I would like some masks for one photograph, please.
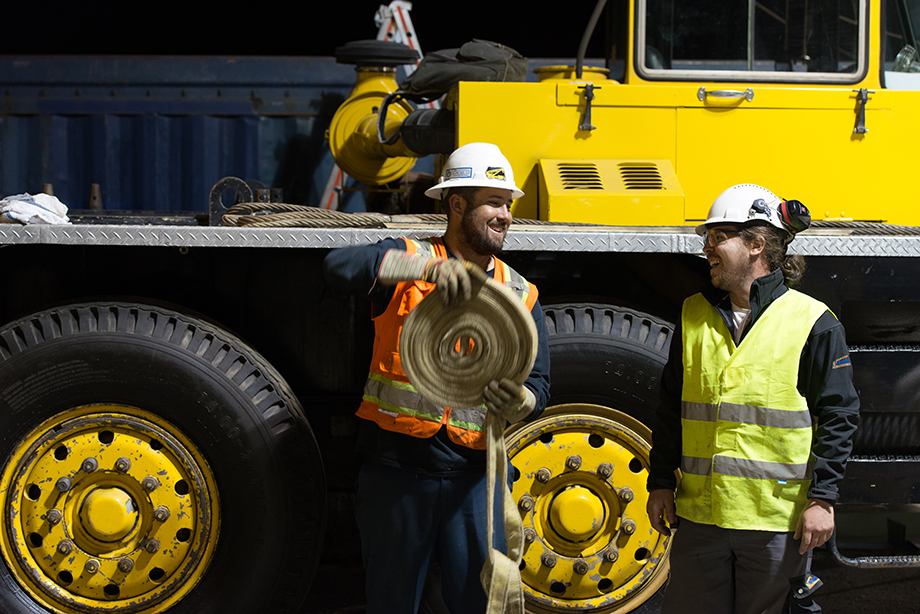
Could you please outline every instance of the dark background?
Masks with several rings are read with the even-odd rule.
[[[263,55],[332,56],[336,46],[355,40],[376,38],[377,28],[373,20],[380,0],[256,0],[251,3],[99,0],[76,1],[8,0],[0,3],[0,55]],[[525,56],[536,58],[574,58],[581,38],[594,7],[596,0],[575,0],[568,2],[550,2],[462,0],[457,2],[424,0],[413,2],[410,14],[423,52],[459,46],[475,37],[511,46]],[[587,57],[603,57],[603,18],[588,49]]]

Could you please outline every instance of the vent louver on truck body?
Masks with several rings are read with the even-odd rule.
[[[660,190],[665,188],[663,180],[657,166],[653,164],[643,163],[621,163],[619,167],[622,180],[626,188],[631,190],[638,189],[649,189]]]
[[[591,223],[634,226],[684,225],[684,195],[672,166],[670,160],[631,160],[617,159],[579,160],[541,159],[539,163],[540,176],[539,219],[550,221]]]
[[[591,163],[560,163],[558,167],[559,176],[565,189],[603,189],[603,183],[599,172],[596,165]]]

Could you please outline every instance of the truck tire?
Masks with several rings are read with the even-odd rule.
[[[0,328],[0,457],[5,463],[0,474],[0,551],[0,613],[19,614],[51,611],[64,613],[227,614],[298,612],[317,567],[325,523],[324,474],[316,441],[301,407],[283,378],[259,355],[239,339],[205,320],[164,308],[126,302],[102,302],[70,305],[41,312]]]
[[[667,558],[670,542],[652,529],[645,512],[647,497],[648,453],[651,446],[650,420],[657,405],[659,383],[673,332],[671,324],[641,312],[600,304],[565,304],[544,307],[551,361],[551,407],[536,421],[514,425],[505,433],[506,444],[515,472],[513,496],[522,511],[527,542],[521,569],[528,611],[533,614],[581,611],[623,614],[627,612],[647,614],[659,611],[668,572]]]
[[[656,317],[638,311],[607,305],[583,303],[545,306],[551,361],[551,399],[554,404],[564,404],[576,402],[602,405],[617,409],[649,426],[658,401],[659,380],[666,361],[673,332],[673,325]]]

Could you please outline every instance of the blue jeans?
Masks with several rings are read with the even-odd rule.
[[[485,612],[487,600],[479,575],[488,556],[485,471],[444,478],[430,477],[369,460],[362,465],[357,482],[356,517],[360,533],[366,577],[367,614],[416,614],[430,563],[435,560],[441,568],[443,600],[452,613],[465,614]],[[495,504],[498,512],[493,546],[503,552],[508,551],[502,529],[500,488],[496,488]]]

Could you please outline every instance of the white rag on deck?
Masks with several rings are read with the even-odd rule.
[[[0,202],[0,223],[41,224],[71,224],[67,214],[68,208],[59,199],[54,196],[42,193],[32,195],[26,193],[3,198]]]

